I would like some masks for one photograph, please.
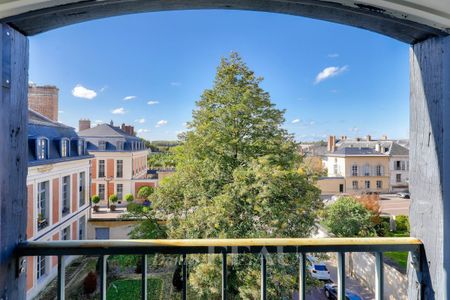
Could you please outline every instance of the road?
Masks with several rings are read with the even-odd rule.
[[[359,281],[346,275],[346,288],[360,295],[364,300],[369,299],[374,299],[375,295],[368,289],[362,286]],[[311,300],[327,300],[324,294],[323,286],[315,288],[310,292],[306,295],[306,299]],[[326,264],[330,272],[331,278],[333,282],[337,283],[337,271],[336,264],[334,259],[330,259]],[[298,295],[294,295],[294,299],[298,299]],[[331,252],[330,255],[334,255]]]
[[[409,216],[409,213],[410,199],[406,199],[400,198],[394,195],[381,195],[380,205],[382,214],[391,215],[404,215]]]

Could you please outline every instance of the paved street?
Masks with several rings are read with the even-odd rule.
[[[380,205],[382,214],[393,215],[404,215],[409,216],[409,213],[410,199],[406,199],[400,198],[394,195],[381,195]]]
[[[356,280],[346,275],[346,288],[352,291],[357,293],[364,299],[374,299],[374,295],[371,291],[364,287]],[[324,294],[323,286],[313,289],[311,293],[307,295],[306,299],[315,300],[325,300],[327,299]],[[337,283],[337,270],[336,265],[334,259],[330,259],[326,264],[330,272],[333,282]],[[299,299],[295,294],[294,299]],[[333,255],[331,252],[329,256]]]

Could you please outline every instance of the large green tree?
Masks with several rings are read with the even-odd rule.
[[[260,87],[260,81],[235,52],[228,58],[222,59],[217,71],[213,87],[204,91],[193,113],[193,119],[181,145],[174,150],[177,164],[177,172],[165,180],[152,196],[157,211],[167,218],[168,237],[173,238],[241,238],[264,237],[308,237],[313,230],[317,212],[320,207],[319,192],[298,169],[301,162],[294,139],[282,126],[284,119],[284,111],[277,109],[271,101],[269,94]],[[241,298],[251,298],[258,293],[258,262],[256,256],[240,256],[230,268],[230,274],[239,274],[230,279],[230,293],[238,293]],[[189,282],[197,292],[213,297],[218,293],[216,274],[220,269],[215,261],[207,262],[204,256],[195,256]],[[279,296],[284,292],[292,292],[295,281],[294,273],[286,267],[274,267],[269,290],[273,296]]]

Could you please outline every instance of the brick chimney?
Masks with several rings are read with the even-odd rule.
[[[366,135],[366,139],[367,141],[371,141],[371,135]]]
[[[42,86],[38,86],[35,84],[30,84],[28,87],[28,106],[30,109],[35,111],[56,122],[58,121],[58,99],[59,89],[55,86],[48,85]]]
[[[327,148],[328,152],[333,152],[335,151],[336,141],[336,137],[334,136],[329,136],[328,139]]]
[[[90,129],[91,127],[91,121],[88,119],[80,119],[79,122],[79,131],[84,131],[82,130]]]
[[[135,136],[134,126],[128,125],[124,125],[126,124],[122,123],[121,127],[121,131],[122,130],[128,134],[134,136]]]

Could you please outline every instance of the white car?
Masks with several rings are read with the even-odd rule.
[[[326,266],[324,262],[319,262],[316,257],[311,256],[307,256],[308,265],[307,268],[311,276],[312,277],[319,280],[323,280],[326,281],[331,280],[330,273]]]

